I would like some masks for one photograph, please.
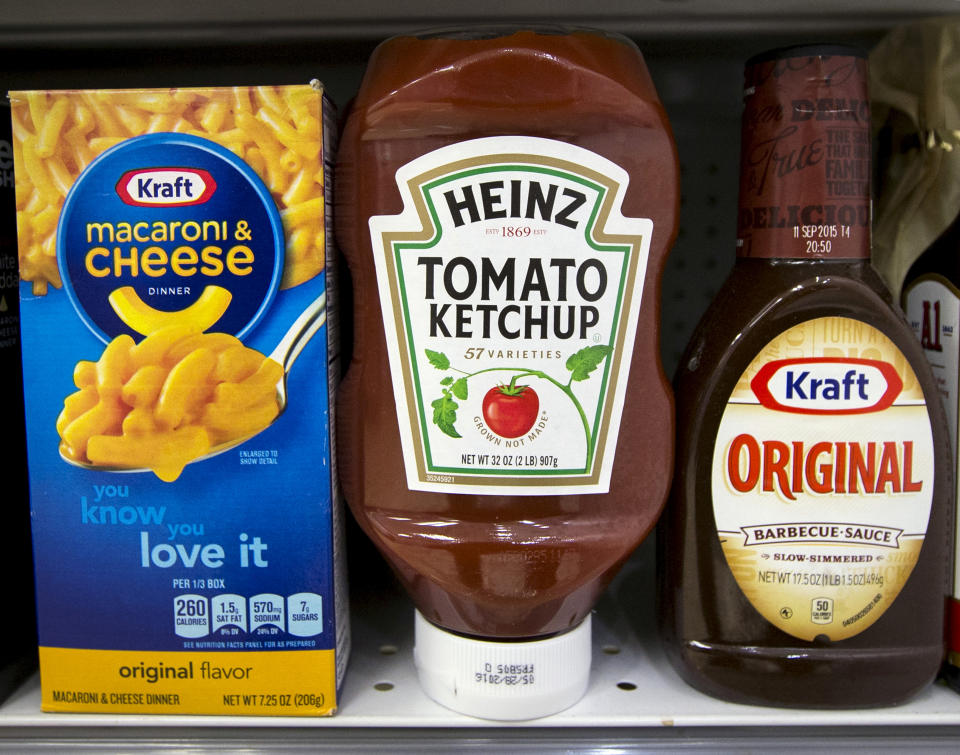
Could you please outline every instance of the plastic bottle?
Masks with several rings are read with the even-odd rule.
[[[957,461],[958,391],[960,376],[960,266],[960,222],[954,221],[933,244],[919,256],[907,272],[902,291],[902,302],[909,322],[930,362],[946,412],[949,427],[955,483],[959,480]],[[955,539],[953,547],[954,562],[953,585],[948,603],[947,661],[942,672],[951,687],[960,691],[960,575],[957,571],[960,539]]]
[[[698,689],[730,701],[793,707],[842,708],[887,705],[907,699],[934,679],[943,654],[943,609],[949,553],[951,478],[946,424],[929,368],[914,336],[870,263],[870,126],[865,57],[845,47],[809,46],[776,51],[751,59],[746,66],[737,257],[735,267],[694,333],[676,376],[678,443],[674,486],[658,537],[661,630],[668,658],[684,679]]]
[[[675,235],[678,209],[678,166],[672,134],[639,51],[625,38],[573,30],[498,30],[433,33],[389,39],[375,51],[344,128],[338,164],[337,236],[353,275],[355,338],[352,362],[338,397],[338,432],[344,493],[357,519],[396,571],[417,606],[415,662],[427,693],[451,708],[482,717],[523,720],[551,713],[573,704],[586,689],[590,661],[589,610],[616,570],[653,526],[665,500],[672,458],[673,404],[658,354],[659,281],[664,258]]]

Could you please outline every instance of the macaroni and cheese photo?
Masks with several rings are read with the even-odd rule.
[[[279,207],[287,237],[286,260],[281,287],[293,287],[317,275],[324,267],[324,167],[317,137],[321,129],[320,99],[312,87],[261,87],[210,89],[28,92],[12,104],[14,160],[22,167],[16,183],[16,197],[21,279],[30,282],[34,295],[63,286],[57,262],[57,224],[62,206],[77,177],[98,155],[134,136],[165,132],[195,135],[223,146],[242,158],[264,181]]]
[[[97,362],[79,361],[73,374],[77,391],[67,397],[56,426],[61,438],[61,452],[66,459],[106,469],[152,469],[159,478],[169,483],[178,478],[185,465],[222,444],[253,435],[268,426],[279,414],[276,386],[284,374],[281,365],[239,342],[233,335],[221,333],[199,333],[189,326],[171,326],[157,330],[137,344],[127,334],[112,339]]]

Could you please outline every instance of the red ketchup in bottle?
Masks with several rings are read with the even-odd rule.
[[[678,166],[672,134],[639,50],[625,38],[582,30],[531,30],[435,33],[390,39],[377,48],[347,119],[338,160],[337,236],[354,279],[354,355],[338,399],[338,440],[344,492],[356,518],[398,574],[417,607],[416,662],[427,693],[449,707],[484,718],[523,719],[546,715],[576,702],[586,688],[589,669],[591,608],[620,565],[651,529],[665,501],[672,463],[673,416],[671,393],[658,359],[659,277],[678,222]]]

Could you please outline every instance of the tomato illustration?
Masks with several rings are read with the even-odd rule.
[[[521,385],[514,385],[512,380],[510,385],[500,385],[492,387],[485,395],[482,402],[482,414],[489,428],[497,435],[504,438],[516,438],[525,434],[533,427],[539,412],[539,398],[532,387]]]

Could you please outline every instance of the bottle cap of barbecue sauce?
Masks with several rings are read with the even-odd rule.
[[[843,708],[887,705],[905,700],[935,679],[943,654],[944,598],[948,583],[952,485],[945,418],[923,350],[870,263],[871,132],[865,57],[856,50],[834,46],[805,46],[760,55],[747,63],[742,135],[737,257],[734,269],[694,333],[676,376],[678,440],[674,487],[658,536],[661,630],[669,659],[686,681],[702,691],[732,701],[781,706]]]
[[[436,700],[466,714],[497,719],[529,719],[556,712],[576,702],[587,688],[590,664],[589,611],[618,568],[652,528],[665,502],[671,473],[674,430],[671,391],[659,361],[659,277],[678,224],[679,170],[673,136],[640,52],[625,38],[587,30],[537,29],[434,32],[390,39],[376,49],[345,124],[338,161],[337,237],[353,279],[355,328],[352,360],[337,403],[339,461],[345,495],[358,522],[391,564],[417,606],[415,657],[423,687]]]

